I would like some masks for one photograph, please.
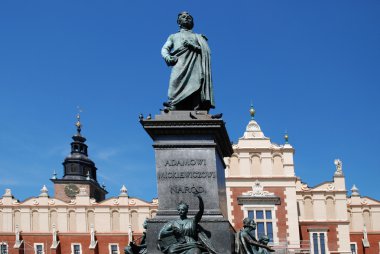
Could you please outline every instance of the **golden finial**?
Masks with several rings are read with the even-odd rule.
[[[251,103],[251,106],[249,111],[251,116],[251,120],[254,120],[255,113],[255,109],[253,107],[253,103]]]
[[[77,128],[77,135],[79,135],[80,137],[81,133],[80,135],[82,125],[80,121],[80,114],[82,111],[79,106],[77,106],[78,112],[76,116],[77,120],[77,121],[75,125]]]
[[[288,137],[288,133],[289,132],[285,131],[284,140],[285,138],[285,143],[288,144],[289,136]]]

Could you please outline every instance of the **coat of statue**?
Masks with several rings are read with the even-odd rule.
[[[269,254],[269,252],[274,252],[274,250],[268,246],[269,238],[266,236],[261,237],[258,242],[254,235],[254,231],[256,228],[256,224],[253,219],[245,218],[243,221],[243,229],[239,232],[236,233],[235,250],[236,254]]]
[[[193,28],[193,18],[188,12],[183,12],[178,15],[177,23],[180,25],[180,31],[169,36],[161,51],[161,54],[168,66],[172,66],[172,70],[170,78],[168,93],[168,101],[163,104],[167,110],[208,110],[215,107],[214,103],[212,82],[211,77],[210,54],[210,50],[207,43],[207,38],[202,35],[193,33],[191,29]]]
[[[180,218],[177,220],[170,221],[163,226],[159,233],[158,245],[161,251],[166,254],[201,254],[206,253],[217,254],[209,239],[206,232],[199,224],[203,214],[204,206],[202,198],[198,195],[199,201],[199,210],[194,218],[187,218],[188,206],[186,203],[180,203],[177,208]]]

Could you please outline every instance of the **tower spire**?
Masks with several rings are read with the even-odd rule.
[[[251,120],[254,120],[255,112],[255,110],[253,106],[253,103],[251,102],[250,110],[249,110],[251,118]]]
[[[75,124],[75,125],[77,128],[77,134],[75,135],[80,136],[81,136],[81,131],[82,125],[80,119],[80,114],[82,111],[79,106],[77,106],[78,112],[76,116],[77,120]]]

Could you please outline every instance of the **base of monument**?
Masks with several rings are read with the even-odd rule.
[[[235,233],[233,228],[229,222],[222,217],[202,217],[200,224],[203,229],[207,232],[209,232],[209,239],[214,247],[218,254],[230,254],[234,253],[234,242],[235,240],[234,235]],[[147,254],[158,254],[162,253],[158,248],[158,238],[159,232],[164,225],[169,221],[178,219],[178,216],[168,217],[162,217],[158,216],[155,218],[147,220]]]

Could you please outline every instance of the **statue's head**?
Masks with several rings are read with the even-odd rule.
[[[194,26],[194,24],[193,17],[187,12],[185,11],[178,14],[177,22],[180,28],[183,28],[191,30]]]
[[[243,225],[244,227],[248,227],[252,228],[252,230],[256,229],[256,224],[254,220],[247,217],[248,218],[244,218],[243,221]]]
[[[189,206],[185,203],[181,201],[178,205],[177,208],[178,212],[180,216],[187,216]]]

